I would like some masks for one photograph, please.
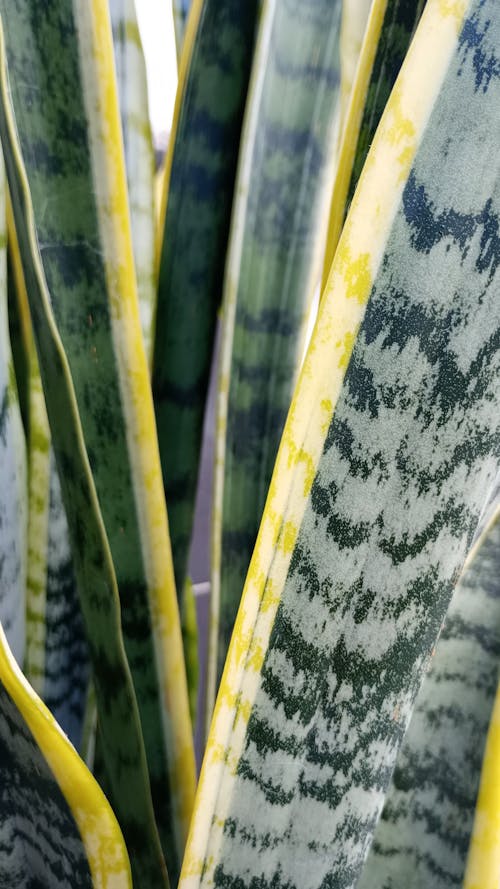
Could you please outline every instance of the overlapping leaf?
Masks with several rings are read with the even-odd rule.
[[[345,218],[376,130],[393,86],[405,57],[415,29],[425,4],[425,0],[373,0],[346,112],[339,152],[339,160],[331,204],[323,271],[323,287],[326,283]],[[347,83],[343,90],[344,102],[350,79],[348,66]]]
[[[217,312],[221,300],[224,263],[228,236],[241,126],[250,70],[258,5],[257,0],[197,0],[190,22],[190,31],[183,54],[175,117],[165,175],[166,213],[160,261],[152,382],[164,483],[169,512],[170,530],[178,594],[182,596],[186,575],[206,396],[208,385]]]
[[[155,163],[151,127],[149,119],[148,94],[145,64],[140,33],[138,27],[134,0],[109,0],[113,35],[114,51],[126,168],[132,239],[141,324],[148,363],[151,364],[152,340],[152,326],[156,295],[155,268],[156,230],[155,219]]]
[[[10,87],[20,145],[16,144],[4,87],[2,137],[8,157],[9,179],[41,365],[42,379],[74,551],[75,564],[92,660],[106,767],[115,805],[135,867],[140,870],[142,885],[162,885],[165,875],[150,806],[149,788],[143,761],[141,725],[144,736],[155,814],[173,876],[182,850],[194,786],[194,763],[180,631],[146,361],[139,324],[108,10],[100,4],[77,5],[60,1],[48,11],[34,3],[2,4]],[[121,602],[121,620],[142,722],[135,721],[136,707],[122,647],[115,570]],[[20,159],[26,163],[33,206],[32,216]],[[62,345],[66,351],[75,389],[71,386]],[[128,764],[129,778],[124,782],[124,763]]]
[[[0,885],[15,889],[37,886],[55,886],[67,889],[132,889],[130,866],[120,829],[104,795],[50,714],[24,679],[11,654],[3,631],[0,625],[0,838],[2,853],[0,857]]]
[[[354,887],[360,874],[416,694],[499,463],[500,336],[498,219],[500,215],[500,61],[500,10],[494,0],[473,0],[449,4],[429,1],[372,145],[338,248],[312,340],[288,418],[216,706],[180,886],[187,887]]]
[[[487,733],[497,691],[500,661],[500,588],[498,567],[500,559],[500,521],[497,517],[457,586],[447,615],[445,625],[418,697],[411,721],[400,752],[383,811],[358,889],[389,889],[400,886],[416,887],[431,886],[435,889],[462,886]]]
[[[226,269],[223,312],[223,335],[218,397],[211,605],[212,634],[207,697],[210,714],[259,525],[303,347],[304,322],[317,279],[323,241],[325,207],[328,201],[338,120],[340,1],[282,2],[263,3],[258,46],[255,55],[239,165],[231,236]]]
[[[9,334],[7,284],[5,175],[3,161],[0,156],[0,619],[17,662],[22,665],[25,649],[25,630],[27,555],[27,474],[25,437],[21,417]]]

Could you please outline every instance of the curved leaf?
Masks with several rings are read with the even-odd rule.
[[[500,759],[499,755],[500,735],[500,686],[495,699],[487,738],[473,830],[463,885],[463,889],[494,889],[498,884],[500,876],[500,846],[499,842],[500,824],[500,814],[498,802],[500,789]]]
[[[0,839],[2,847],[0,862],[0,884],[15,889],[28,886],[56,886],[61,889],[132,889],[129,860],[118,824],[102,792],[47,709],[37,697],[20,672],[9,650],[3,631],[0,625],[0,761],[1,765],[0,816]]]
[[[471,561],[467,564],[452,599],[443,630],[418,697],[408,730],[400,751],[380,822],[375,832],[374,840],[358,889],[392,889],[399,886],[445,889],[462,886],[487,733],[497,690],[500,659],[500,514],[498,514]]]
[[[359,877],[412,707],[485,501],[499,467],[500,269],[497,229],[500,213],[500,67],[496,50],[500,37],[500,8],[493,0],[452,3],[429,0],[372,146],[346,222],[286,426],[221,685],[204,762],[180,887],[352,888]]]
[[[25,675],[77,749],[81,747],[85,702],[89,677],[88,654],[71,556],[68,527],[53,453],[50,446],[50,433],[29,311],[29,305],[11,207],[9,201],[7,220],[11,278],[10,286],[15,293],[15,302],[23,319],[29,376],[27,390],[28,438],[28,556],[26,590],[26,648],[24,662]]]
[[[0,128],[16,225],[37,345],[43,386],[70,532],[74,562],[93,670],[97,704],[103,736],[103,748],[114,807],[125,835],[134,874],[140,877],[141,886],[156,887],[169,884],[155,824],[137,703],[124,650],[120,624],[120,610],[115,573],[87,454],[73,385],[67,359],[56,326],[38,245],[42,240],[37,232],[29,188],[10,101],[15,91],[7,78],[5,45],[2,26]],[[18,5],[14,11],[20,17],[16,25],[27,24],[22,14],[27,12]],[[12,7],[10,7],[9,36],[20,35],[13,27]],[[40,11],[31,4],[30,11],[33,16]],[[3,26],[5,22],[5,9],[0,5]],[[41,60],[34,52],[33,62]]]
[[[47,11],[44,4],[24,0],[14,6],[2,0],[11,93],[21,148],[32,193],[36,231],[53,310],[72,375],[84,437],[118,583],[123,635],[140,712],[156,818],[173,877],[177,870],[184,845],[194,793],[195,770],[181,634],[149,378],[139,320],[108,6],[96,0],[83,4],[60,0]],[[26,79],[27,57],[32,75]]]

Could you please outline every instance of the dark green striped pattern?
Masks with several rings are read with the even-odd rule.
[[[327,436],[275,620],[230,798],[220,800],[225,819],[223,845],[218,851],[213,885],[222,889],[347,889],[356,885],[420,683],[499,462],[500,450],[500,240],[498,235],[500,214],[500,8],[495,0],[474,0],[415,158],[386,245]]]
[[[388,0],[371,75],[360,127],[346,204],[347,213],[371,144],[386,104],[399,72],[425,4],[426,0]]]
[[[288,0],[270,5],[267,13],[273,20],[252,159],[237,295],[228,405],[223,498],[218,673],[220,677],[266,497],[298,367],[305,314],[314,287],[318,249],[322,237],[323,209],[329,183],[326,175],[333,155],[339,80],[339,50],[340,2],[328,0]]]
[[[93,884],[86,855],[76,823],[48,765],[23,718],[1,683],[0,685],[0,886],[5,889],[91,889]]]
[[[45,625],[45,654],[44,677],[41,697],[77,750],[80,750],[89,678],[89,658],[70,547],[68,526],[63,504],[61,490],[53,453],[51,455],[48,526]]]
[[[0,476],[0,620],[15,658],[22,665],[25,648],[26,569],[27,565],[27,482],[25,441],[19,405],[9,333],[6,264],[6,221],[0,222]],[[5,210],[5,178],[3,163],[0,157],[0,213]]]
[[[258,4],[257,0],[204,0],[183,93],[183,99],[175,137],[159,277],[152,383],[177,588],[180,596],[184,587],[192,523],[205,402],[208,384],[217,310],[221,300],[224,262],[228,235],[241,125],[249,77]]]
[[[157,772],[166,772],[156,712],[156,678],[150,675],[153,659],[138,539],[137,519],[132,499],[119,392],[110,335],[103,266],[93,201],[78,62],[77,42],[70,4],[8,3],[0,4],[7,48],[1,65],[9,64],[9,85],[23,157],[28,161],[39,244],[56,319],[64,334],[96,486],[106,495],[101,499],[112,552],[118,569],[124,631],[135,671],[145,736],[158,744],[150,761],[157,803],[164,812],[168,802],[167,788]],[[126,841],[135,880],[140,874],[140,886],[155,889],[168,883],[154,819],[137,704],[123,645],[116,580],[100,515],[74,400],[75,394],[60,343],[53,330],[43,294],[44,281],[31,246],[34,238],[27,223],[28,205],[16,152],[16,134],[10,121],[4,83],[0,119],[1,134],[51,431],[67,516],[102,729],[105,762],[112,791],[112,804]]]
[[[464,574],[454,594],[437,648],[417,700],[411,722],[398,758],[391,785],[363,874],[359,889],[427,889],[450,889],[462,886],[473,821],[484,748],[499,676],[500,656],[500,526],[498,519],[489,532],[470,567]]]

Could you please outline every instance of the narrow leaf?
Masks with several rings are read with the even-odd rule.
[[[70,550],[69,534],[53,452],[50,445],[50,433],[29,311],[29,304],[10,201],[7,216],[11,278],[10,285],[15,294],[15,303],[24,322],[27,359],[29,371],[28,396],[28,557],[27,571],[25,675],[76,748],[80,750],[89,673],[87,648]]]
[[[500,791],[500,685],[495,700],[487,738],[472,837],[463,885],[463,889],[497,889],[500,877],[500,811],[498,803]]]
[[[376,130],[408,49],[413,34],[425,4],[425,0],[373,0],[353,85],[339,152],[339,160],[332,197],[323,270],[323,289],[327,280],[345,218]]]
[[[49,11],[27,0],[15,5],[2,0],[11,93],[19,139],[33,198],[34,220],[54,315],[70,367],[87,450],[118,583],[123,635],[140,711],[156,818],[163,845],[175,880],[186,837],[195,785],[195,767],[181,636],[149,376],[140,327],[115,76],[109,8],[98,0],[83,4],[60,0]],[[26,79],[26,52],[34,75]]]
[[[149,113],[146,69],[140,33],[138,27],[134,0],[109,0],[113,35],[114,53],[127,179],[132,238],[141,324],[148,364],[151,365],[152,339],[152,324],[156,294],[155,269],[156,231],[155,206],[155,161]]]
[[[3,160],[0,156],[0,619],[17,662],[22,665],[24,656],[26,626],[25,622],[27,559],[27,476],[25,436],[20,411],[9,333],[7,289],[7,264],[6,249],[7,239],[6,216],[5,175]]]
[[[36,233],[33,208],[18,137],[23,113],[19,115],[17,128],[10,103],[14,93],[12,75],[19,71],[11,57],[10,81],[7,80],[5,46],[2,27],[1,56],[2,90],[0,108],[0,133],[5,154],[9,185],[37,345],[43,386],[73,548],[73,555],[93,670],[98,711],[100,716],[107,773],[112,790],[112,802],[126,839],[133,871],[142,886],[155,888],[169,884],[155,824],[142,735],[136,699],[124,650],[120,624],[120,610],[115,573],[87,454],[73,385],[67,359],[57,330],[38,245],[44,243],[40,229]],[[2,25],[8,22],[10,39],[23,33],[22,25],[29,24],[20,7],[16,7],[18,31],[13,28],[12,7],[8,19],[2,8]],[[41,46],[32,56],[33,64],[40,63],[38,84],[42,84],[48,69]],[[35,35],[32,31],[23,46],[32,48]],[[71,21],[66,21],[67,36],[72,34]],[[20,108],[30,108],[30,101],[20,102]],[[29,120],[36,118],[31,107]],[[21,83],[30,92],[24,78]]]
[[[168,510],[177,588],[180,597],[184,587],[192,526],[205,403],[209,379],[217,312],[221,300],[224,263],[228,237],[241,126],[249,77],[258,4],[257,0],[196,0],[190,20],[189,32],[183,54],[174,123],[166,166],[164,189],[166,204],[165,224],[161,249],[152,382],[163,476]]]
[[[220,361],[214,496],[211,607],[212,634],[208,673],[207,716],[211,715],[217,682],[220,678],[260,520],[303,348],[304,321],[319,274],[326,202],[330,189],[338,119],[340,3],[327,0],[272,2],[263,3],[258,46],[255,55],[241,151],[224,288],[222,351]]]

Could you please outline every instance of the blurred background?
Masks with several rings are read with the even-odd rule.
[[[175,41],[171,3],[166,0],[136,0],[136,8],[146,61],[149,93],[149,111],[155,142],[155,149],[165,151],[172,118],[177,80],[177,67]]]

